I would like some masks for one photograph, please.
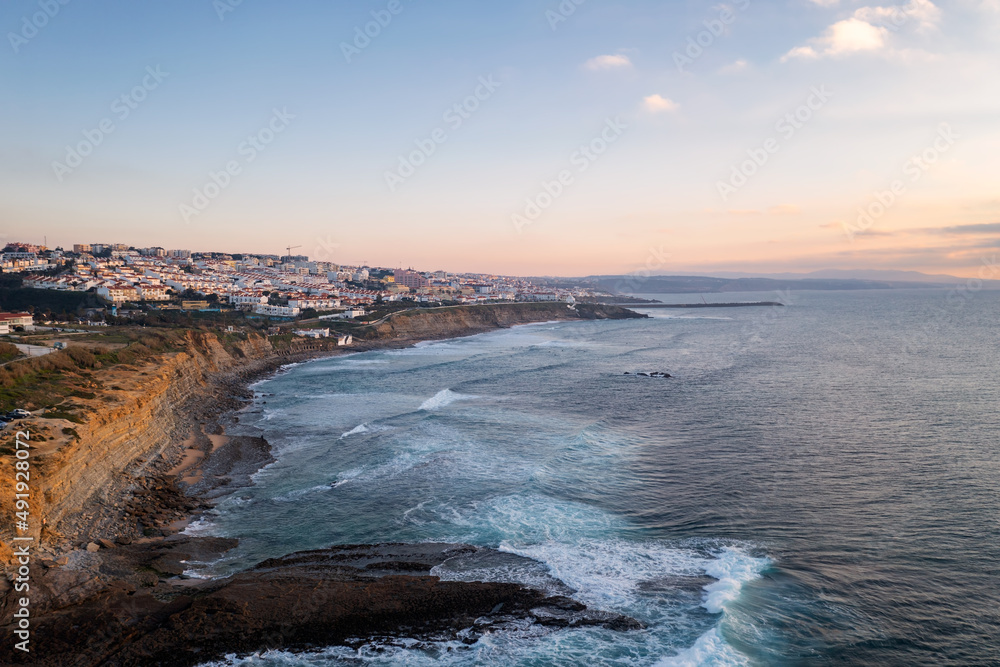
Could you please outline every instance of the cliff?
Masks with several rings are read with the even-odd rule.
[[[136,364],[124,364],[98,370],[94,374],[103,388],[91,393],[77,392],[73,400],[73,412],[51,411],[10,426],[7,440],[14,428],[31,432],[31,469],[30,532],[38,544],[55,546],[66,539],[73,545],[109,535],[101,534],[113,516],[99,516],[94,506],[115,509],[127,487],[161,456],[170,458],[178,453],[167,449],[185,439],[195,419],[230,398],[226,384],[275,364],[275,353],[265,337],[251,337],[224,348],[215,335],[191,331],[183,338],[181,351],[160,355]],[[9,546],[14,526],[12,475],[0,475],[0,541]],[[4,469],[12,470],[13,457],[7,454]],[[44,418],[49,414],[71,418]]]
[[[546,302],[463,306],[403,311],[392,315],[362,332],[358,336],[367,339],[391,339],[405,341],[455,337],[523,324],[545,321],[593,319],[626,319],[641,318],[645,316],[617,306],[595,304],[577,304],[571,307],[563,302]]]

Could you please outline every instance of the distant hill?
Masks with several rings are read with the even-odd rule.
[[[806,273],[795,273],[791,272],[779,273],[716,272],[704,275],[708,277],[714,277],[735,279],[744,278],[766,278],[779,280],[796,279],[874,280],[878,281],[934,283],[951,285],[966,281],[965,279],[945,274],[927,274],[916,271],[886,270],[871,269],[864,270],[825,269]]]
[[[615,294],[625,293],[640,294],[758,292],[793,290],[852,290],[934,288],[949,287],[957,283],[960,279],[940,282],[831,278],[774,278],[754,277],[728,278],[708,276],[655,276],[645,277],[622,275],[613,276],[591,276],[580,279],[578,283]]]

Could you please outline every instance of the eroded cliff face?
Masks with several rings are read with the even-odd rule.
[[[42,547],[67,539],[72,542],[88,538],[86,528],[98,519],[96,506],[116,507],[126,489],[161,455],[174,457],[196,417],[232,394],[230,383],[275,363],[278,358],[266,338],[253,337],[224,348],[214,335],[193,332],[187,335],[183,351],[166,354],[137,366],[117,366],[97,371],[104,388],[92,399],[77,399],[83,423],[36,417],[16,423],[5,438],[13,439],[13,428],[31,433],[30,528],[28,534]],[[0,540],[7,546],[14,534],[13,456],[4,456],[3,469],[10,474],[0,474]]]

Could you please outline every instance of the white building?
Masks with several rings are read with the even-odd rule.
[[[135,288],[130,285],[121,283],[122,284],[109,284],[98,287],[96,291],[99,296],[115,304],[130,301],[134,301],[139,300],[139,296]]]
[[[137,289],[141,299],[145,301],[167,301],[171,298],[167,292],[168,288],[162,285],[144,284],[140,284]]]
[[[254,307],[254,313],[267,316],[292,318],[298,316],[300,312],[298,308],[287,306],[280,306],[265,304],[259,304]]]
[[[359,317],[364,317],[367,313],[363,308],[353,307],[342,312],[330,315],[322,316],[318,319],[322,320],[349,319]]]
[[[247,305],[254,306],[267,303],[268,297],[259,292],[236,292],[238,293],[231,294],[229,298],[230,303],[234,305]]]
[[[34,330],[33,317],[30,313],[0,313],[0,328],[6,327],[5,333],[9,333],[14,327],[23,327],[25,331],[30,331]]]
[[[328,329],[318,329],[296,330],[292,333],[296,335],[311,338],[326,338],[330,336],[330,330]]]

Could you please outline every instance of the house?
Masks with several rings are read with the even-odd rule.
[[[125,283],[110,283],[98,287],[96,291],[99,296],[115,304],[131,301],[139,300],[138,294],[135,288]]]
[[[337,337],[337,346],[350,346],[353,342],[353,336],[349,335],[343,335]]]
[[[296,335],[311,338],[326,338],[330,336],[330,330],[328,329],[319,329],[297,330],[293,332]]]
[[[230,295],[229,300],[231,304],[239,306],[254,306],[267,303],[268,297],[264,295],[262,291],[240,291]]]
[[[364,308],[356,307],[352,307],[342,312],[329,315],[321,316],[319,318],[320,320],[351,319],[358,317],[362,317],[367,314]]]
[[[145,301],[167,301],[171,298],[167,293],[167,287],[161,285],[141,284],[138,289],[141,299]]]
[[[4,326],[8,329],[5,333],[9,333],[18,327],[22,327],[26,331],[30,331],[34,330],[33,317],[30,313],[0,313],[0,327]]]
[[[280,306],[265,304],[257,304],[254,308],[253,312],[260,315],[275,317],[280,317],[293,318],[298,316],[300,312],[298,308],[287,306]]]

